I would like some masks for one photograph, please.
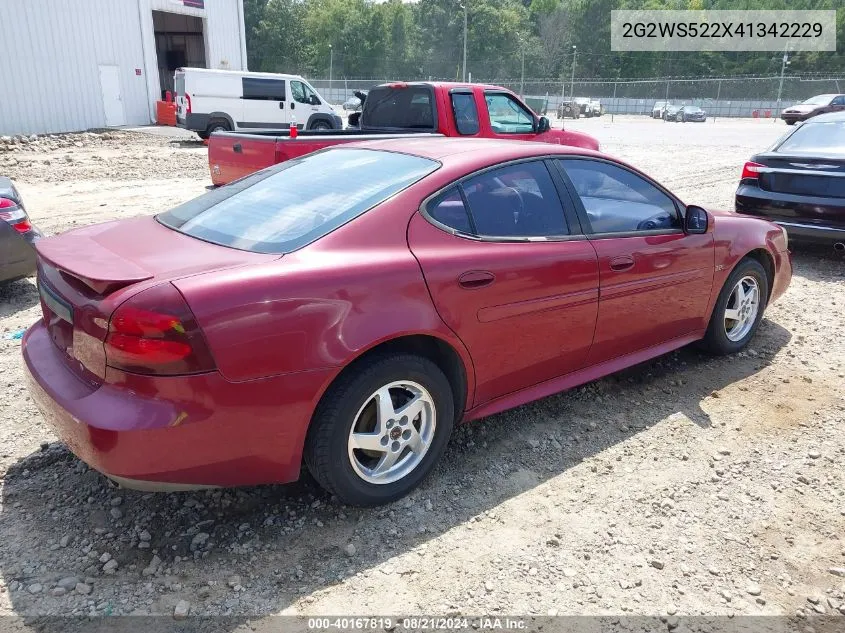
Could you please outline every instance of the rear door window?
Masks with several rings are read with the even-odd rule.
[[[285,101],[285,80],[270,79],[263,78],[244,77],[242,80],[243,98],[250,100],[262,100]]]
[[[369,92],[363,108],[362,125],[366,128],[395,129],[436,129],[436,121],[433,92],[430,86],[418,85],[402,85],[377,87]]]
[[[372,150],[336,148],[315,153],[268,168],[229,185],[203,195],[158,216],[159,222],[184,234],[219,245],[260,253],[283,253],[295,250],[325,235],[367,211],[437,169],[440,163],[429,159],[398,153]]]
[[[458,132],[462,135],[476,135],[479,131],[479,122],[477,109],[473,93],[451,93],[451,99],[452,109]]]
[[[464,180],[458,185],[451,187],[427,205],[426,210],[428,216],[437,223],[457,232],[495,240],[538,239],[561,237],[569,235],[570,231],[556,188],[544,161],[529,161],[488,170]]]

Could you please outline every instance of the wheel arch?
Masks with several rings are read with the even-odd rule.
[[[738,260],[734,268],[739,265],[742,260],[748,258],[753,259],[759,262],[765,270],[767,279],[767,304],[771,296],[775,278],[775,266],[774,259],[770,252],[765,248],[760,247],[752,250]]]
[[[330,129],[335,129],[335,123],[333,119],[330,114],[319,112],[310,115],[306,123],[305,128],[308,130],[312,129],[314,124],[320,121],[324,122],[328,124]]]
[[[209,114],[208,125],[212,123],[214,119],[219,119],[224,120],[230,125],[230,130],[234,131],[236,128],[232,117],[228,114],[224,112],[213,112]]]
[[[364,363],[377,356],[406,353],[415,354],[427,358],[436,364],[445,374],[450,384],[454,400],[455,424],[459,423],[465,412],[474,384],[474,375],[467,355],[463,355],[452,343],[439,336],[428,333],[416,333],[399,335],[376,343],[360,351],[338,372],[327,383],[314,407],[315,413],[323,399],[330,393],[333,385],[343,377],[353,372]],[[313,421],[313,414],[309,426]]]

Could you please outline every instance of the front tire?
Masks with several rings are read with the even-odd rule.
[[[310,130],[329,130],[333,128],[325,121],[321,120],[316,120],[311,126]]]
[[[757,331],[767,303],[769,287],[767,275],[762,265],[756,259],[745,257],[734,269],[726,281],[716,302],[706,334],[702,342],[704,347],[713,354],[723,355],[735,353],[745,348]]]
[[[437,365],[427,358],[409,354],[380,356],[367,360],[353,372],[342,375],[328,390],[314,414],[305,443],[305,461],[309,470],[322,487],[348,505],[371,506],[388,503],[406,495],[420,484],[433,468],[444,452],[454,424],[454,401],[449,381]]]

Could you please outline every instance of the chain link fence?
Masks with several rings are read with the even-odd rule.
[[[709,117],[778,117],[783,108],[819,94],[840,93],[845,86],[845,77],[785,77],[782,81],[779,76],[764,77],[682,78],[662,78],[635,80],[553,79],[495,79],[485,80],[473,77],[474,82],[504,86],[528,98],[540,98],[547,102],[546,112],[554,116],[559,103],[575,98],[588,98],[600,101],[606,114],[650,115],[656,102],[660,101],[678,105],[696,105],[702,107]],[[386,79],[339,79],[309,79],[320,93],[333,104],[340,105],[352,97],[354,90],[368,90],[374,86],[396,80]],[[439,80],[434,77],[422,77],[414,80]]]

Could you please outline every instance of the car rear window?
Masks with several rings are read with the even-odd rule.
[[[319,152],[274,166],[198,197],[157,216],[158,222],[193,237],[224,246],[260,253],[283,253],[292,251],[316,240],[355,218],[436,170],[440,163],[429,159],[393,152],[359,149],[335,148]]]
[[[827,154],[838,154],[845,157],[845,121],[815,122],[810,121],[804,124],[782,142],[776,151],[782,153],[812,154],[816,153]]]
[[[436,121],[433,92],[430,86],[420,85],[405,85],[403,86],[383,86],[372,89],[368,94],[364,105],[362,117],[362,124],[365,128],[402,130],[407,129],[436,129]]]

